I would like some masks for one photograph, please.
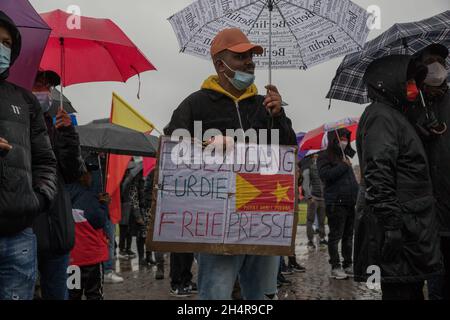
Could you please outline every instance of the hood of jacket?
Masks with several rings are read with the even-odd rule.
[[[402,55],[391,55],[373,61],[367,68],[363,78],[368,90],[368,95],[371,100],[385,103],[393,107],[398,109],[403,106],[411,104],[407,99],[406,92],[407,83],[408,79],[415,79],[418,87],[426,77],[427,71],[425,66],[418,63],[412,56]]]
[[[21,35],[19,30],[15,24],[10,17],[6,15],[3,11],[0,11],[0,26],[3,26],[7,28],[11,35],[12,39],[11,58],[10,67],[11,67],[18,57],[20,53],[21,49]],[[8,69],[0,75],[0,79],[5,79],[8,77],[9,73],[9,69]]]
[[[220,93],[232,99],[233,101],[238,102],[257,95],[258,93],[256,85],[253,84],[247,88],[245,92],[240,97],[236,97],[234,96],[223,88],[219,83],[219,78],[217,75],[213,75],[209,77],[203,82],[201,89],[205,89],[212,90],[216,92]]]
[[[344,128],[341,128],[337,130],[337,134],[336,134],[336,130],[329,131],[327,134],[328,143],[329,147],[333,149],[335,153],[340,154],[342,153],[339,144],[340,143],[337,135],[338,133],[339,137],[341,137],[345,136],[349,142],[347,146],[344,150],[344,153],[351,158],[353,158],[356,153],[356,152],[351,146],[351,133],[348,129]]]

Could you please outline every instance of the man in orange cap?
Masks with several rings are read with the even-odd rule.
[[[286,115],[282,107],[282,100],[277,88],[272,85],[266,85],[267,92],[265,96],[258,95],[257,89],[254,83],[255,78],[254,74],[255,66],[253,59],[254,54],[263,54],[263,48],[257,44],[252,44],[241,30],[234,28],[223,30],[217,34],[212,43],[210,52],[217,75],[210,76],[204,82],[201,89],[187,97],[174,112],[170,122],[164,130],[165,135],[170,135],[177,129],[185,129],[194,137],[194,121],[202,121],[202,134],[209,129],[217,129],[225,136],[227,129],[260,130],[268,130],[267,136],[271,136],[271,131],[278,130],[280,145],[296,145],[296,136],[290,120]],[[252,300],[264,299],[266,294],[274,294],[276,290],[277,271],[279,263],[279,257],[255,255],[218,255],[199,253],[198,258],[199,271],[198,275],[200,299],[230,299],[235,281],[238,277],[243,298]],[[171,273],[172,283],[172,295],[189,295],[189,277],[178,277],[177,273],[181,275],[189,275],[191,270],[177,270],[181,272]],[[171,254],[171,265],[182,265],[189,269],[192,262],[192,254]]]

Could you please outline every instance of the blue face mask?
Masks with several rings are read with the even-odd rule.
[[[10,66],[11,53],[11,49],[0,43],[0,74],[3,74]]]
[[[50,107],[51,107],[52,101],[50,93],[46,92],[33,92],[39,102],[44,113],[49,111]]]
[[[226,67],[230,70],[235,73],[233,78],[228,77],[225,72],[224,74],[225,76],[230,82],[237,90],[242,91],[246,89],[254,83],[255,79],[255,75],[232,69],[222,60],[222,61]]]

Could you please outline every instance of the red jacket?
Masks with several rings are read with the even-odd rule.
[[[73,209],[72,212],[75,222],[75,245],[70,255],[70,265],[84,266],[97,264],[108,260],[109,258],[108,242],[102,229],[95,230],[89,223],[84,216],[84,211],[77,209]]]

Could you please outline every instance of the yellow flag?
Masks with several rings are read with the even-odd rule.
[[[123,99],[115,93],[113,93],[111,115],[111,122],[118,125],[142,132],[149,133],[154,129],[159,132],[152,123],[148,120],[130,105]]]

